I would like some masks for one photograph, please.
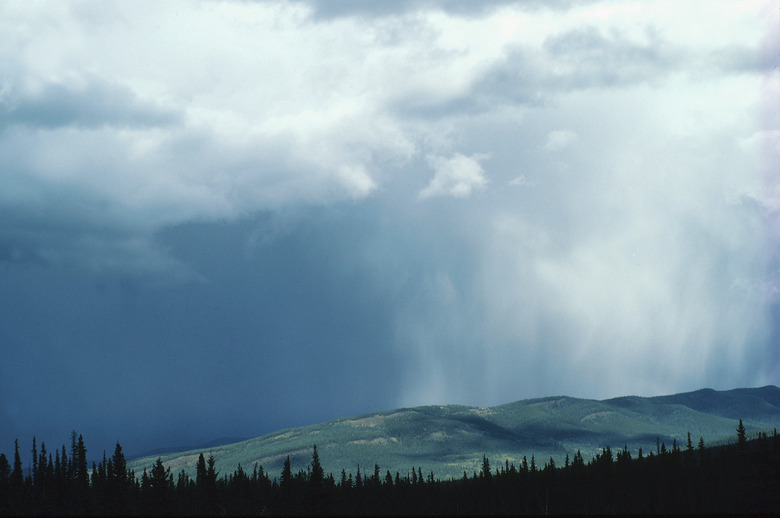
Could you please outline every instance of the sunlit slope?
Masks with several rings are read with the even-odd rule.
[[[272,478],[279,475],[285,458],[289,454],[294,471],[306,468],[311,459],[312,445],[316,444],[324,468],[338,479],[342,469],[355,474],[359,464],[362,473],[372,473],[377,463],[383,476],[387,470],[404,475],[414,466],[421,467],[425,475],[432,471],[439,478],[462,477],[464,470],[470,475],[481,468],[483,454],[495,465],[507,461],[520,465],[524,455],[530,464],[532,455],[540,467],[552,457],[559,466],[579,449],[587,461],[605,446],[621,450],[626,443],[634,456],[640,447],[647,453],[657,449],[657,439],[671,449],[674,440],[684,449],[689,431],[695,445],[702,436],[707,444],[735,439],[737,420],[741,418],[748,431],[771,430],[780,424],[780,387],[770,386],[756,389],[739,389],[722,392],[707,389],[670,396],[644,398],[631,396],[602,401],[561,397],[525,400],[489,408],[480,408],[454,405],[408,408],[338,419],[315,425],[281,431],[233,444],[216,447],[203,453],[214,455],[220,473],[232,473],[239,463],[250,475],[255,465],[261,465]],[[175,473],[184,468],[193,478],[199,450],[162,455],[163,462]],[[157,457],[149,457],[129,462],[137,474],[150,467]]]

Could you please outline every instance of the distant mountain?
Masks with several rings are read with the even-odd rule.
[[[227,445],[196,448],[178,453],[156,454],[129,462],[137,474],[151,466],[159,455],[174,473],[183,469],[193,476],[199,453],[213,454],[220,474],[233,473],[239,464],[250,473],[258,463],[272,477],[279,475],[285,459],[289,454],[293,470],[306,469],[311,459],[312,446],[316,443],[323,468],[338,478],[342,470],[355,474],[359,464],[362,473],[372,472],[377,463],[383,475],[386,470],[404,475],[414,466],[441,479],[462,477],[464,470],[470,475],[481,468],[483,454],[495,465],[507,461],[519,466],[524,456],[530,464],[532,456],[540,467],[551,458],[559,465],[579,450],[587,461],[603,448],[622,449],[626,444],[634,457],[641,447],[646,455],[662,442],[669,449],[675,443],[685,449],[688,431],[695,446],[702,437],[707,445],[736,440],[737,420],[742,419],[749,435],[758,431],[771,431],[780,424],[780,387],[767,387],[718,391],[707,389],[673,395],[646,398],[630,396],[599,401],[561,396],[525,400],[488,408],[454,405],[405,408],[338,419],[315,425],[285,430]]]
[[[132,456],[132,459],[139,459],[147,457],[152,457],[156,458],[161,455],[185,451],[196,450],[208,450],[218,446],[228,445],[246,440],[246,437],[238,438],[232,437],[234,438],[218,438],[197,445],[177,446],[172,446],[157,448]]]

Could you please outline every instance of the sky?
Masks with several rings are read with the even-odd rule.
[[[71,429],[83,434],[90,455],[99,456],[119,441],[129,456],[153,449],[256,435],[344,416],[422,404],[492,405],[555,394],[599,399],[631,394],[649,396],[692,390],[780,385],[780,6],[774,1],[487,1],[445,0],[377,2],[350,0],[63,2],[0,2],[0,451],[12,454],[14,438],[27,450],[33,434],[50,448],[69,443]]]

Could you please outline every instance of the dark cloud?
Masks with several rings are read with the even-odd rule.
[[[118,85],[113,85],[96,78],[90,78],[77,84],[71,83],[47,83],[33,90],[11,90],[5,93],[0,106],[3,115],[0,119],[0,127],[19,125],[50,129],[72,126],[77,128],[126,127],[139,127],[168,125],[179,121],[178,114],[169,109],[141,100],[128,88]]]
[[[590,88],[615,87],[647,82],[660,82],[680,66],[671,49],[652,29],[645,30],[646,41],[637,41],[617,31],[609,33],[594,27],[586,27],[547,37],[544,41],[541,50],[518,46],[508,52],[504,58],[485,73],[483,77],[475,83],[473,94],[478,97],[483,96],[493,102],[510,102],[533,106],[543,104],[553,96],[565,92]]]
[[[293,0],[311,5],[316,16],[323,19],[329,19],[347,16],[355,16],[376,17],[389,16],[424,10],[439,9],[448,13],[461,16],[470,16],[484,14],[504,6],[513,5],[527,10],[548,9],[567,9],[574,6],[590,3],[586,0],[556,0],[552,1],[536,0],[490,0],[484,1],[462,0],[400,0],[385,2],[375,2],[359,0]]]
[[[0,262],[42,265],[44,261],[34,244],[17,238],[8,238],[4,240],[0,240]]]
[[[594,27],[585,27],[546,38],[542,46],[549,54],[555,65],[558,60],[587,69],[596,66],[603,71],[609,70],[620,72],[629,67],[648,68],[648,65],[654,65],[646,73],[656,72],[656,64],[664,65],[666,61],[664,54],[665,43],[650,27],[644,30],[645,41],[637,42],[616,29],[610,32]]]
[[[769,73],[780,65],[780,43],[775,39],[772,44],[768,44],[759,50],[747,47],[732,47],[715,50],[707,57],[713,67],[722,71],[733,72],[733,71],[745,73]]]
[[[544,104],[554,92],[548,89],[547,71],[539,68],[532,50],[515,47],[502,59],[496,64],[488,69],[472,88],[474,97],[484,99],[483,104],[492,105],[504,103],[531,106]]]
[[[475,115],[494,108],[472,95],[464,95],[453,98],[445,98],[421,97],[400,99],[391,103],[387,108],[397,115],[406,119],[440,119],[452,117]]]
[[[171,259],[154,248],[147,230],[133,221],[120,216],[108,206],[105,200],[91,193],[72,189],[65,185],[51,186],[39,189],[34,202],[9,203],[0,210],[0,261],[40,265],[49,264],[64,264],[98,270],[155,272],[169,269]]]
[[[199,275],[201,280],[175,284],[144,272],[101,272],[70,263],[23,269],[18,263],[1,267],[4,356],[1,391],[13,422],[24,422],[14,431],[25,436],[56,428],[57,436],[45,440],[64,440],[71,427],[81,431],[97,451],[111,447],[111,441],[121,438],[131,454],[167,444],[184,444],[226,435],[240,436],[271,431],[283,423],[298,425],[393,405],[398,389],[400,363],[387,339],[392,336],[392,313],[366,272],[350,256],[365,243],[371,212],[346,213],[337,209],[324,211],[280,225],[270,215],[234,223],[187,224],[167,229],[158,235],[158,245]],[[21,391],[32,371],[41,383]],[[3,445],[14,439],[3,430]]]

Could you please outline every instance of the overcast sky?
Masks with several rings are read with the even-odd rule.
[[[33,434],[53,447],[68,441],[72,428],[83,434],[92,456],[120,441],[130,455],[162,446],[196,444],[218,437],[247,437],[345,415],[432,403],[492,405],[530,397],[561,394],[592,398],[780,384],[780,71],[780,13],[774,1],[394,1],[237,1],[1,2],[0,13],[0,451],[12,454],[15,437],[27,451]]]

